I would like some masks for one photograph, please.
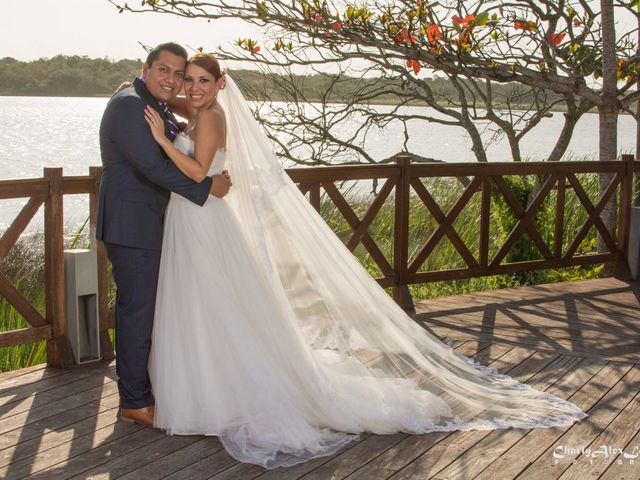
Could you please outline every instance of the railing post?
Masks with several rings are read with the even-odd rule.
[[[108,271],[106,250],[103,243],[96,240],[97,210],[99,198],[99,189],[102,173],[102,167],[90,167],[89,171],[90,175],[93,179],[93,190],[90,194],[90,229],[89,236],[91,248],[96,249],[97,259],[98,287],[98,309],[100,320],[100,347],[103,360],[109,361],[114,359],[115,357],[108,330],[109,326],[108,295]]]
[[[626,154],[621,156],[624,163],[624,174],[621,180],[620,202],[618,216],[617,244],[618,248],[615,267],[615,277],[625,279],[629,278],[628,261],[627,263],[628,254],[631,211],[631,207],[633,192],[633,178],[634,174],[633,169],[634,156]]]
[[[63,213],[63,173],[62,168],[44,168],[44,176],[49,182],[49,195],[45,203],[45,223],[44,227],[45,241],[45,285],[46,307],[46,320],[52,327],[52,338],[47,341],[47,364],[56,367],[65,367],[74,365],[73,358],[66,334],[64,295],[64,236]]]
[[[314,209],[319,213],[320,213],[321,198],[320,183],[316,181],[310,188],[310,202]]]
[[[554,237],[553,254],[555,259],[561,259],[562,255],[564,240],[565,211],[566,197],[566,183],[567,181],[566,176],[562,175],[558,180],[556,198],[555,221]]]
[[[394,299],[405,311],[416,311],[408,287],[408,253],[409,231],[410,187],[410,157],[406,156],[400,156],[395,160],[400,170],[400,176],[396,185],[395,192],[394,244],[394,253],[393,257],[395,280],[392,290]]]
[[[491,204],[492,182],[491,177],[487,175],[483,178],[482,183],[481,211],[480,226],[479,253],[479,265],[485,269],[488,265],[489,244],[490,228]]]
[[[632,172],[633,184],[633,193],[632,206],[636,207],[640,207],[640,175],[636,176],[634,172]],[[640,106],[640,101],[639,104]]]

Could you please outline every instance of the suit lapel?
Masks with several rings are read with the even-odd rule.
[[[150,105],[162,115],[162,112],[159,105],[158,101],[151,95],[146,86],[145,82],[139,78],[135,78],[133,84],[136,91],[144,101]]]
[[[158,112],[163,119],[165,128],[165,135],[169,136],[170,132],[167,123],[167,119],[164,113],[157,100],[152,96],[148,90],[144,81],[139,78],[135,78],[133,84],[136,91],[145,102]]]

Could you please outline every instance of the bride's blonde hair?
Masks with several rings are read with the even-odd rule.
[[[188,62],[196,65],[202,68],[212,75],[216,81],[220,79],[226,72],[223,72],[217,59],[211,54],[203,52],[198,52],[191,57]]]

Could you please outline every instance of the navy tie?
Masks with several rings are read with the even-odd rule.
[[[178,125],[178,121],[169,108],[168,103],[161,102],[159,105],[167,122],[168,130],[169,134],[167,135],[169,140],[173,141],[180,130]]]

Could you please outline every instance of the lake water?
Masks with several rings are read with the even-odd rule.
[[[99,123],[108,98],[46,97],[0,97],[0,131],[5,132],[0,143],[0,179],[41,177],[43,167],[63,167],[66,175],[87,175],[89,166],[100,165],[98,134]],[[471,150],[471,143],[463,129],[415,121],[409,125],[410,151],[422,156],[450,162],[471,162],[476,160]],[[554,113],[552,117],[543,120],[522,142],[522,151],[524,156],[543,160],[551,149],[562,125],[562,113]],[[598,148],[598,119],[596,114],[585,114],[578,124],[568,152],[577,157],[595,156]],[[377,160],[387,158],[401,151],[403,134],[399,125],[392,124],[369,137],[365,149]],[[635,148],[635,121],[629,115],[620,116],[618,148],[623,152],[633,152]],[[65,219],[73,225],[86,216],[86,199],[73,197],[65,208]],[[4,230],[15,216],[24,202],[0,200],[0,230]],[[488,154],[491,161],[510,160],[507,142],[503,140],[489,147]],[[402,113],[424,113],[431,110],[423,107],[405,107]],[[357,119],[348,128],[357,128]],[[491,133],[486,132],[487,140]],[[390,107],[378,107],[383,110]]]

